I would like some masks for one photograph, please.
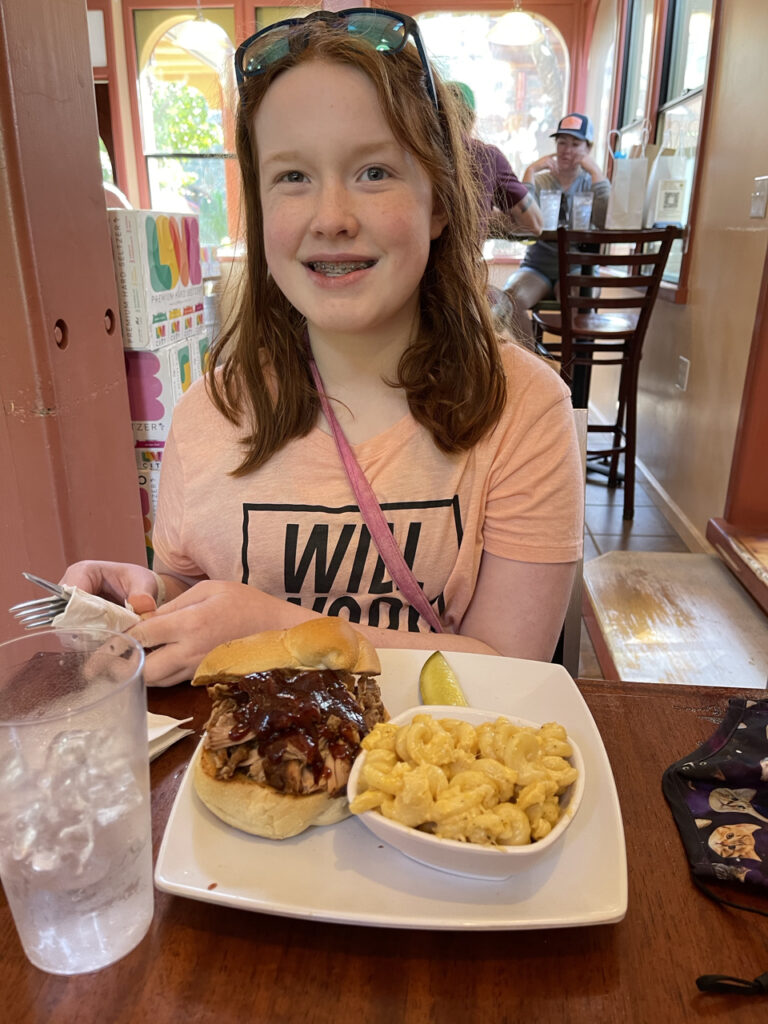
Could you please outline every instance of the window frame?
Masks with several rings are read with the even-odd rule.
[[[645,112],[638,117],[626,117],[626,107],[629,100],[630,88],[629,74],[635,69],[629,59],[633,54],[633,46],[635,42],[630,31],[636,10],[645,0],[627,0],[625,16],[625,27],[622,51],[620,73],[617,77],[619,95],[617,119],[617,123],[622,131],[632,128],[642,122]],[[653,39],[649,56],[648,79],[645,102],[647,107],[649,94],[651,90],[654,58],[653,45]],[[651,13],[655,16],[655,9],[653,0],[651,0]],[[639,63],[636,68],[641,68]],[[641,44],[641,40],[636,41]]]
[[[700,93],[702,100],[700,128],[687,222],[683,241],[683,253],[677,282],[664,281],[659,289],[659,298],[683,305],[687,300],[691,257],[691,243],[695,233],[701,180],[701,170],[706,160],[709,118],[717,64],[722,21],[723,0],[713,0],[707,68],[703,85],[680,96],[664,97],[671,71],[672,52],[676,8],[680,0],[655,0],[654,11],[653,44],[645,118],[650,126],[650,140],[656,141],[661,115],[678,101]],[[619,121],[624,102],[625,76],[625,63],[630,42],[628,38],[633,0],[621,0],[619,19],[619,51],[622,56],[622,66],[616,70],[613,125],[621,134],[640,125],[643,119],[622,125]]]
[[[141,120],[139,94],[139,72],[134,23],[134,11],[141,10],[173,11],[178,9],[195,12],[196,0],[122,0],[123,33],[125,46],[124,55],[130,81],[129,93],[131,130],[133,138],[134,157],[141,208],[150,209],[150,192],[148,171],[141,134]],[[201,0],[201,7],[204,13],[206,9],[231,9],[234,13],[236,39],[242,39],[255,32],[255,8],[260,6],[256,0]]]
[[[107,64],[103,66],[91,66],[94,86],[100,85],[105,86],[112,132],[113,164],[115,183],[118,188],[125,190],[128,178],[126,154],[122,138],[122,115],[117,97],[117,80],[116,57],[114,41],[113,16],[110,0],[87,0],[87,11],[101,11],[104,23]]]

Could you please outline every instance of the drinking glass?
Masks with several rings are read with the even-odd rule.
[[[545,189],[539,193],[539,205],[541,210],[543,221],[543,230],[548,231],[552,231],[557,229],[562,194],[560,190]]]
[[[67,975],[94,971],[114,962],[134,948],[147,932],[153,916],[153,896],[146,704],[143,676],[144,653],[140,645],[127,635],[100,629],[38,631],[0,645],[0,875],[24,951],[32,964],[49,973]]]
[[[577,193],[572,196],[571,215],[571,228],[574,230],[587,230],[590,228],[592,207],[593,203],[593,196],[591,192],[586,192],[582,193]]]

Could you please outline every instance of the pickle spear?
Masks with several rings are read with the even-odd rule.
[[[441,652],[436,650],[427,660],[421,670],[419,681],[419,692],[422,703],[429,705],[442,705],[469,706],[468,701],[453,670]]]

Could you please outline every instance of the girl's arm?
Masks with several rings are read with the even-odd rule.
[[[287,628],[320,615],[311,611],[267,594],[252,586],[234,582],[204,581],[191,588],[131,629],[130,633],[148,650],[145,671],[146,685],[167,686],[190,679],[204,656],[214,647],[228,640],[264,630]],[[409,632],[352,624],[377,647],[456,651],[491,654],[498,653],[486,640],[463,633],[459,635]]]
[[[482,558],[476,589],[459,634],[412,633],[354,624],[376,647],[485,653],[547,661],[551,658],[564,620],[575,572],[575,563],[547,564],[517,562],[486,554]],[[204,581],[191,588],[134,627],[131,632],[150,652],[147,657],[145,676],[148,685],[166,686],[190,679],[202,658],[214,647],[227,640],[266,629],[286,628],[319,616],[312,611],[271,596],[251,586],[232,582]]]
[[[461,635],[470,636],[487,644],[500,654],[512,657],[544,661],[550,661],[563,625],[578,563],[532,563],[509,560],[484,552],[474,594],[460,628]]]

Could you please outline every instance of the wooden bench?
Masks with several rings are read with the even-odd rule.
[[[585,622],[604,676],[615,679],[686,684],[765,688],[768,681],[768,617],[715,554],[613,551],[584,563]]]

